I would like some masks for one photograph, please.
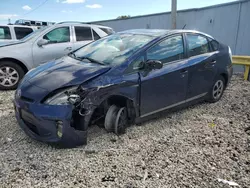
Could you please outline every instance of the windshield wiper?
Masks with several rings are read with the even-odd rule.
[[[68,54],[69,56],[74,58],[78,60],[82,60],[86,59],[91,62],[94,63],[102,65],[106,65],[102,62],[91,58],[85,56],[79,57],[76,56],[75,53],[72,52]]]
[[[86,59],[93,63],[94,63],[102,65],[106,65],[102,62],[91,58],[89,57],[84,56],[80,57],[76,57],[82,60]]]
[[[71,52],[67,55],[76,59],[78,59],[75,54],[74,52]]]

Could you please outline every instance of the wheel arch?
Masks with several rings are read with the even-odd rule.
[[[112,95],[110,96],[105,99],[108,103],[109,105],[113,105],[114,104],[122,107],[127,105],[127,103],[128,101],[133,102],[133,100],[123,95]]]
[[[224,73],[221,73],[220,76],[222,76],[225,80],[225,86],[229,85],[228,84],[228,74]]]
[[[92,120],[95,116],[96,118],[96,113],[100,113],[100,109],[101,110],[103,115],[105,116],[110,106],[115,105],[116,105],[119,107],[126,107],[127,109],[129,120],[130,123],[134,122],[135,119],[138,115],[138,110],[136,107],[136,105],[135,100],[123,95],[115,94],[113,95],[111,95],[105,98],[100,104],[94,111],[92,115]]]
[[[119,95],[119,94],[117,95],[112,95],[105,99],[107,100],[103,101],[109,106],[114,105],[116,105],[120,107],[126,107],[128,111],[128,115],[131,119],[135,119],[138,113],[138,109],[136,107],[136,102],[135,100],[123,95]]]
[[[27,73],[29,69],[28,68],[24,63],[19,60],[18,60],[14,58],[9,58],[5,57],[7,58],[1,58],[0,60],[0,64],[5,61],[10,61],[18,64],[18,66],[19,64],[22,69],[23,69],[25,73]]]

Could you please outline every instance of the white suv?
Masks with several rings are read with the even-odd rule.
[[[0,42],[4,42],[20,40],[21,39],[28,35],[34,31],[38,29],[39,28],[35,26],[31,26],[13,25],[0,25]]]
[[[101,38],[113,33],[114,32],[111,28],[99,25],[86,24],[78,23],[66,22],[62,22],[48,27],[44,27],[35,31],[31,34],[18,41],[11,42],[0,45],[0,89],[15,89],[22,78],[26,72],[31,69],[49,61],[63,56],[93,41]]]

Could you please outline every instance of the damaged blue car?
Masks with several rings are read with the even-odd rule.
[[[182,30],[148,30],[129,30],[111,35],[91,43],[61,58],[42,65],[28,72],[19,85],[16,91],[14,101],[15,112],[18,123],[27,135],[37,140],[49,143],[55,143],[65,147],[72,147],[87,144],[87,135],[88,127],[92,124],[101,124],[107,131],[119,134],[125,133],[126,127],[131,124],[140,122],[159,112],[205,100],[211,102],[216,102],[220,99],[232,76],[232,55],[229,47],[220,43],[210,36],[196,31]]]

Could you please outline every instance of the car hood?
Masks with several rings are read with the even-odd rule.
[[[25,43],[22,41],[0,41],[0,47],[10,46],[13,45]]]
[[[25,77],[21,84],[28,85],[34,85],[50,92],[60,88],[76,85],[83,83],[95,77],[105,73],[110,69],[110,67],[104,66],[97,64],[77,60],[67,56],[64,57],[56,60],[42,65],[28,72]]]

